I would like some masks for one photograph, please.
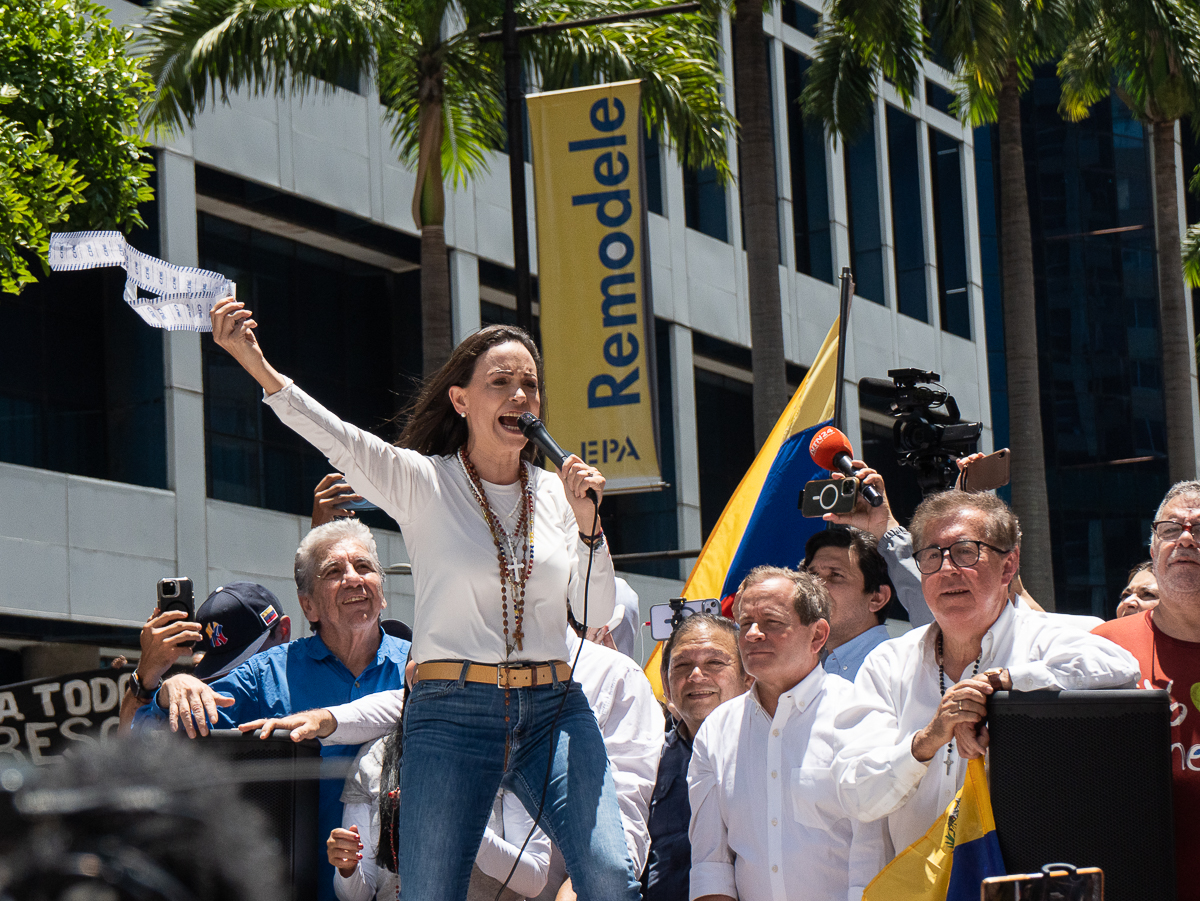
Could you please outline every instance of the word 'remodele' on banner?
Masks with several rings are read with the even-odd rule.
[[[549,421],[565,448],[604,471],[610,492],[649,490],[662,487],[657,447],[654,337],[650,288],[643,180],[640,82],[632,81],[528,96],[535,189],[541,336],[547,383],[555,386]]]

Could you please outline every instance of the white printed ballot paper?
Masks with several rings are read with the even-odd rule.
[[[114,231],[54,233],[50,236],[49,265],[55,271],[79,270],[108,266],[121,266],[128,273],[123,295],[125,301],[150,325],[170,330],[211,331],[210,310],[217,301],[237,295],[235,283],[216,272],[170,264],[141,252],[129,245],[121,233]],[[139,288],[156,296],[139,296]]]

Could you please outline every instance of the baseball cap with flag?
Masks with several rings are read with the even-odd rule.
[[[266,642],[272,627],[282,615],[282,605],[274,594],[262,585],[249,582],[237,582],[216,588],[198,610],[196,618],[201,627],[202,637],[194,649],[205,653],[194,672],[195,677],[208,681],[221,677],[259,651]]]

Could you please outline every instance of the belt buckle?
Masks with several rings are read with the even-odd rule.
[[[504,688],[517,688],[530,687],[533,683],[533,669],[525,666],[507,666],[499,665],[497,669],[497,687]]]

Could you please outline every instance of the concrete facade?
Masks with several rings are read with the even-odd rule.
[[[199,334],[163,333],[169,490],[162,491],[0,463],[0,565],[9,576],[0,587],[0,614],[140,626],[153,603],[153,583],[167,575],[190,575],[198,600],[223,582],[248,578],[276,591],[294,621],[302,622],[291,577],[292,555],[307,526],[306,518],[209,499],[205,487],[203,388]],[[373,88],[360,95],[334,88],[302,97],[244,96],[209,108],[194,130],[162,142],[160,158],[160,231],[164,258],[186,266],[197,263],[195,163],[219,169],[415,236],[411,210],[414,176],[397,161]],[[727,187],[728,244],[686,227],[682,171],[670,153],[664,152],[665,216],[649,216],[655,316],[669,323],[673,391],[672,417],[675,430],[678,548],[698,548],[702,542],[692,331],[745,347],[750,343],[745,264],[735,185]],[[889,368],[911,366],[939,371],[967,418],[984,421],[983,451],[992,449],[971,132],[944,114],[920,102],[908,113],[960,142],[972,341],[940,329],[932,235],[932,197],[925,139],[921,191],[927,250],[928,324],[897,313],[886,136],[876,129],[887,305],[855,300],[846,364],[849,438],[859,446],[856,381],[863,376],[883,377]],[[479,326],[479,260],[512,267],[507,162],[497,154],[489,175],[447,195],[446,241],[451,250],[455,332],[460,337]],[[782,257],[779,271],[787,360],[803,366],[810,364],[837,312],[838,287],[797,272],[793,255],[790,175],[783,78],[774,78]],[[849,243],[842,144],[826,143],[834,273],[849,263]],[[777,72],[782,72],[784,47],[810,54],[814,40],[784,23],[777,8],[765,21]],[[413,598],[410,577],[394,575],[386,583],[391,615],[411,622]],[[683,582],[631,576],[645,609],[677,593]],[[407,560],[399,533],[378,535],[385,565]],[[123,0],[106,0],[118,24],[134,23],[143,10]],[[929,65],[927,76],[949,86],[946,74]],[[530,175],[530,235],[536,248]],[[884,106],[895,97],[879,99],[877,121],[883,121]]]

